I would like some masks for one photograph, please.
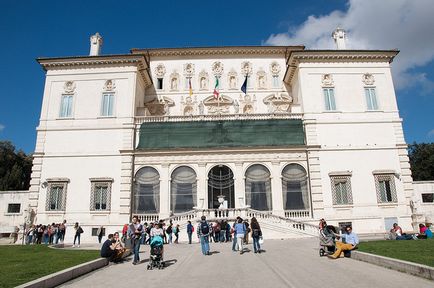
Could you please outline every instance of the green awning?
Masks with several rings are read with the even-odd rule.
[[[280,147],[285,146],[304,145],[304,134],[302,120],[296,119],[275,119],[271,120],[245,120],[223,121],[215,121],[201,122],[197,121],[185,122],[159,122],[143,123],[140,128],[139,142],[137,148],[145,150],[187,148],[195,149],[206,148],[245,147],[265,146]]]

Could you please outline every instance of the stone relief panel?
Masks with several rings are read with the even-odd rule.
[[[221,61],[217,61],[212,64],[212,70],[214,75],[218,77],[220,77],[223,73],[223,63],[219,62]]]
[[[164,64],[160,63],[155,67],[155,75],[159,78],[163,78],[166,72],[166,70]]]
[[[208,90],[209,84],[209,78],[208,73],[204,70],[202,70],[199,74],[199,89],[202,90]]]
[[[184,72],[185,76],[189,77],[193,76],[194,72],[195,72],[195,68],[194,64],[190,63],[186,63],[188,64],[184,64]]]
[[[241,74],[245,76],[247,75],[251,75],[253,70],[252,65],[252,63],[248,61],[245,61],[241,63]]]
[[[204,106],[208,109],[208,114],[228,114],[230,113],[230,109],[233,105],[234,103],[233,99],[227,96],[223,95],[219,94],[221,95],[216,99],[214,96],[210,96],[206,98],[203,102]]]
[[[290,113],[291,111],[291,105],[293,102],[293,97],[289,95],[286,93],[275,93],[277,94],[272,94],[264,98],[263,102],[267,105],[267,107],[268,113],[272,114],[279,113]]]
[[[266,89],[267,87],[267,85],[266,72],[261,69],[257,73],[257,81],[258,89]]]
[[[116,87],[115,82],[114,80],[108,80],[104,83],[103,90],[109,92],[114,91]]]
[[[232,70],[228,73],[228,77],[229,89],[234,90],[238,89],[237,84],[237,74],[235,70],[234,69],[230,69]]]
[[[170,115],[170,107],[176,106],[173,100],[168,97],[163,97],[158,99],[153,99],[152,101],[145,103],[145,107],[149,112],[152,116],[166,116]]]
[[[276,62],[272,62],[270,65],[270,71],[273,76],[278,76],[281,70],[280,65]]]
[[[175,70],[170,76],[170,90],[173,91],[178,91],[179,89],[179,81],[180,77],[178,73]]]
[[[75,91],[76,86],[75,82],[71,81],[68,81],[64,83],[64,92],[67,93],[74,93]]]
[[[181,102],[183,115],[186,116],[192,116],[196,114],[197,101],[196,97],[193,98],[193,97],[189,95],[184,98],[183,96]]]
[[[370,73],[366,73],[362,76],[362,80],[364,84],[370,86],[374,85],[375,81],[375,80],[374,76]]]
[[[255,113],[255,106],[256,98],[254,94],[253,97],[248,94],[244,95],[240,95],[239,100],[240,104],[240,108],[243,114],[251,114]]]
[[[323,74],[321,77],[321,85],[324,87],[332,87],[334,86],[334,82],[333,77],[331,74]]]

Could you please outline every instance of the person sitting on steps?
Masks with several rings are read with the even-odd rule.
[[[357,235],[356,234],[352,232],[352,228],[351,226],[347,226],[345,230],[346,234],[342,235],[342,239],[343,237],[345,239],[345,243],[344,243],[340,241],[336,241],[336,250],[333,255],[328,255],[328,257],[332,259],[336,259],[340,256],[342,252],[347,251],[353,250],[356,248],[359,243],[359,239]]]

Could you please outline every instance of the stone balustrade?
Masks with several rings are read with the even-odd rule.
[[[279,113],[273,114],[263,113],[259,114],[218,114],[183,116],[185,115],[173,116],[139,116],[135,117],[135,125],[141,125],[142,123],[161,122],[177,122],[200,121],[215,121],[224,120],[228,121],[233,120],[257,120],[280,119],[303,119],[303,113]]]

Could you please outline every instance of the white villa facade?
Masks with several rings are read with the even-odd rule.
[[[102,40],[98,34],[91,37],[91,56],[37,59],[47,74],[38,129],[29,200],[29,204],[36,214],[35,223],[80,222],[85,232],[82,239],[90,238],[92,229],[104,225],[108,232],[117,231],[136,214],[148,222],[171,217],[182,224],[203,214],[212,219],[240,215],[247,217],[257,216],[270,237],[298,237],[302,235],[313,235],[318,219],[323,218],[334,225],[351,223],[357,233],[379,233],[389,229],[392,221],[397,221],[406,230],[413,230],[411,203],[413,195],[411,172],[391,74],[391,64],[398,51],[346,50],[342,44],[335,50],[307,50],[302,46],[268,47],[264,46],[150,49],[133,49],[129,55],[100,55]],[[240,90],[247,76],[246,94]],[[218,93],[214,93],[218,78]]]

